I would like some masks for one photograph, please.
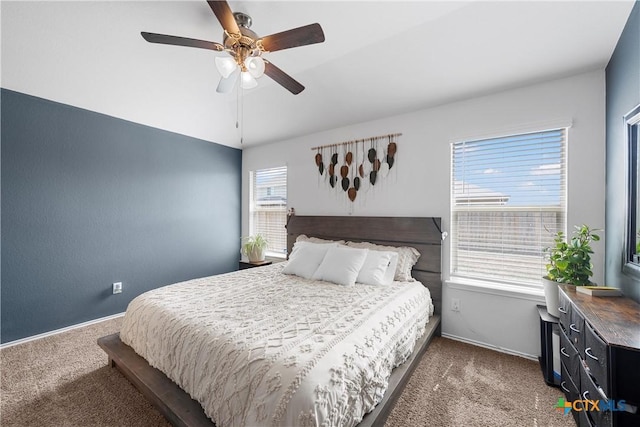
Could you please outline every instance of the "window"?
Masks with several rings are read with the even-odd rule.
[[[287,218],[287,166],[268,169],[263,169],[250,172],[250,212],[249,227],[251,235],[261,234],[268,240],[267,255],[282,257],[286,256],[287,246],[286,222]]]
[[[552,245],[555,232],[566,229],[566,137],[567,129],[552,130],[479,140],[452,143],[451,230],[451,277],[465,277],[523,285],[541,286],[541,277],[546,274],[545,248]]]
[[[627,227],[627,235],[626,256],[625,263],[629,263],[640,264],[640,225],[638,221],[640,210],[640,199],[639,195],[640,187],[639,183],[640,161],[639,157],[640,153],[639,147],[640,141],[640,104],[624,117],[625,129],[629,157],[628,176],[628,196]]]

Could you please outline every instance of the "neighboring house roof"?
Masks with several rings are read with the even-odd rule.
[[[267,196],[261,197],[256,200],[257,205],[286,205],[287,201],[286,197],[274,195],[270,196]]]
[[[509,200],[510,196],[496,191],[480,187],[479,186],[462,181],[454,181],[454,200],[457,205],[470,204],[486,204],[505,205]]]

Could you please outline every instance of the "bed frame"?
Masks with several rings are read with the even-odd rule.
[[[365,241],[392,246],[413,246],[422,254],[412,272],[412,276],[429,288],[435,309],[434,315],[429,321],[424,335],[416,344],[416,348],[407,361],[392,372],[388,388],[382,401],[370,413],[365,416],[359,426],[382,426],[420,360],[433,336],[440,335],[440,327],[442,296],[441,267],[441,218],[423,217],[365,217],[343,216],[290,216],[287,223],[288,249],[290,253],[296,238],[299,234],[333,240]],[[152,367],[130,347],[124,344],[117,333],[97,339],[99,346],[107,353],[110,366],[118,369],[167,419],[173,426],[204,426],[211,427],[215,425],[204,413],[202,407],[177,385],[157,369]]]

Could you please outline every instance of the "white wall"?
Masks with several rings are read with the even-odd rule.
[[[568,175],[568,226],[585,223],[598,228],[604,227],[605,151],[604,99],[605,93],[604,70],[587,73],[437,107],[327,131],[272,144],[248,148],[243,151],[243,235],[248,233],[248,178],[250,170],[283,165],[288,165],[288,203],[299,215],[424,216],[442,216],[444,231],[449,229],[450,142],[466,137],[481,137],[544,128],[548,125],[572,124],[569,134]],[[528,356],[539,355],[539,336],[536,303],[543,303],[542,293],[535,295],[517,295],[461,286],[444,285],[443,334]],[[396,162],[390,176],[362,198],[359,194],[355,204],[350,203],[342,192],[331,191],[327,183],[321,182],[315,166],[312,147],[401,131]],[[603,283],[604,241],[595,245],[594,266],[594,281]],[[446,240],[443,246],[443,280],[449,277],[449,246]],[[450,298],[460,298],[461,311],[457,313],[450,311]]]

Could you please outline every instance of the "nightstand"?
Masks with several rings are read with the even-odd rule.
[[[555,332],[559,340],[559,334],[558,325],[559,319],[551,315],[547,311],[546,306],[537,305],[537,308],[540,320],[540,324],[541,356],[539,357],[539,361],[543,374],[544,379],[547,385],[558,387],[560,383],[559,378],[554,375],[553,363],[554,353],[554,341],[553,336]]]
[[[239,270],[241,270],[258,267],[264,266],[273,264],[271,260],[266,260],[262,262],[258,263],[252,263],[246,260],[240,260],[239,263]]]

